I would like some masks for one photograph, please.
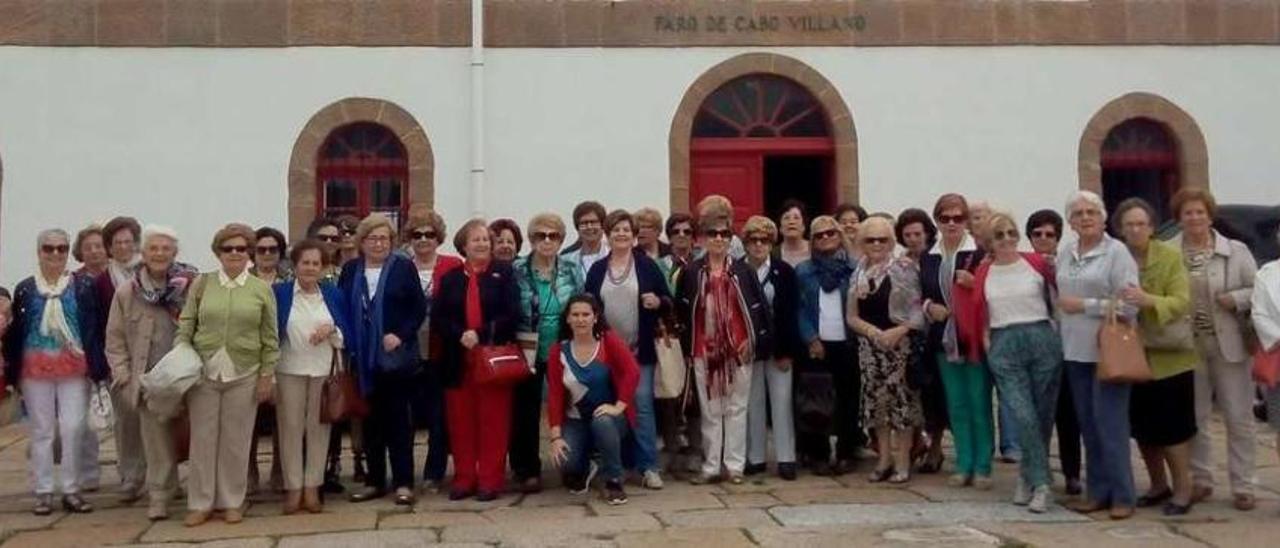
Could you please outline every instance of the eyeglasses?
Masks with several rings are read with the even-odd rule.
[[[389,243],[390,239],[388,236],[378,235],[365,236],[364,241],[369,243],[384,244]]]
[[[246,254],[250,247],[242,245],[240,246],[222,246],[219,248],[222,253],[227,254],[233,253],[240,254]]]
[[[751,237],[747,239],[747,243],[753,245],[770,245],[773,243],[773,239],[768,237]]]
[[[1031,238],[1044,239],[1052,239],[1056,238],[1056,232],[1052,230],[1033,230],[1030,234]]]
[[[558,232],[533,232],[530,236],[532,242],[537,243],[544,241],[550,241],[555,242],[562,241],[563,235]]]
[[[708,229],[703,232],[704,236],[711,239],[718,238],[728,240],[733,238],[733,232],[729,229]]]
[[[273,255],[278,253],[280,249],[278,246],[258,246],[255,248],[256,254],[263,255]]]
[[[603,226],[601,220],[591,219],[587,220],[585,219],[580,221],[577,225],[578,228],[591,228]]]
[[[693,235],[693,228],[676,228],[672,229],[669,233],[670,236],[689,236]]]
[[[59,254],[64,255],[68,253],[70,249],[70,246],[66,244],[56,245],[45,244],[40,246],[41,251],[46,254]]]
[[[821,231],[813,233],[814,240],[819,240],[829,238],[836,237],[840,235],[840,231],[835,229],[831,229],[827,230]]]
[[[936,218],[939,224],[961,224],[967,221],[967,215],[940,215]]]
[[[1017,230],[1013,229],[1009,229],[1002,231],[996,231],[993,235],[994,239],[998,241],[1009,240],[1017,240],[1019,234]]]
[[[869,245],[886,245],[892,242],[892,239],[888,237],[863,237],[863,243]]]
[[[411,236],[413,240],[433,240],[437,239],[437,233],[432,230],[427,230],[425,231],[415,231],[411,232]]]
[[[1071,211],[1070,216],[1071,218],[1086,217],[1101,217],[1103,213],[1099,210],[1094,208],[1082,208]]]
[[[341,235],[317,235],[316,238],[320,241],[328,243],[336,243],[341,239]]]

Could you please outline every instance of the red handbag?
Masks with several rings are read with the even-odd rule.
[[[1259,345],[1259,349],[1254,355],[1254,362],[1252,368],[1252,376],[1255,381],[1271,389],[1275,388],[1280,380],[1280,346],[1267,350],[1262,350]]]
[[[478,345],[472,348],[468,354],[470,380],[476,384],[487,385],[507,385],[516,383],[530,377],[534,376],[535,370],[525,357],[525,353],[517,342],[503,345]]]

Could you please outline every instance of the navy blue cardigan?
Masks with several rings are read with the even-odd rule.
[[[348,317],[349,311],[347,306],[345,294],[336,286],[330,283],[320,283],[320,292],[330,314],[333,318],[335,325],[345,340],[349,340],[353,335]],[[277,313],[278,331],[282,342],[288,339],[287,327],[294,297],[295,281],[275,283],[273,289],[277,304]]]
[[[933,248],[921,257],[920,264],[922,297],[924,301],[929,301],[946,306],[950,309],[952,305],[944,297],[941,287],[943,282],[940,278],[940,272],[942,257],[940,253],[942,244],[940,240]],[[972,241],[968,236],[956,254],[956,272],[964,270],[974,273],[985,256],[984,251],[972,245]],[[947,323],[952,321],[952,315],[945,322],[934,322],[930,320],[926,310],[925,318],[929,325],[926,350],[931,354],[942,352],[942,341]],[[960,346],[960,355],[966,355],[967,350],[961,341],[956,341]],[[954,283],[954,276],[952,280],[946,280],[947,284]]]
[[[74,274],[67,291],[73,291],[76,300],[79,334],[86,357],[88,378],[95,381],[106,381],[111,374],[101,345],[104,338],[101,334],[104,327],[100,322],[99,302],[92,277]],[[27,331],[27,322],[40,320],[32,317],[27,308],[32,299],[40,298],[34,277],[27,277],[15,287],[12,300],[12,321],[4,337],[5,375],[8,384],[17,388],[20,384]]]
[[[417,345],[417,332],[427,314],[426,297],[422,290],[416,269],[411,260],[392,254],[384,262],[382,276],[385,280],[382,290],[374,299],[383,299],[383,334],[394,334],[406,345]],[[345,263],[339,277],[338,288],[344,297],[351,294],[352,287],[356,282],[358,273],[364,272],[365,266],[364,257]],[[354,339],[356,322],[365,321],[364,316],[373,310],[364,311],[362,302],[345,302],[345,319]],[[350,356],[358,346],[358,341],[348,339],[345,345]],[[287,317],[285,313],[278,313],[281,318]],[[367,283],[380,283],[377,279]]]
[[[638,324],[636,356],[638,363],[642,365],[656,365],[657,357],[655,343],[658,321],[665,314],[672,310],[673,304],[668,284],[657,263],[641,250],[637,248],[633,250],[638,287],[638,297],[646,293],[654,293],[662,302],[658,309],[650,310],[639,305],[640,315]],[[584,290],[600,300],[602,307],[601,290],[608,268],[610,254],[595,263],[586,276]]]
[[[466,266],[452,269],[441,278],[434,297],[431,313],[431,329],[434,335],[438,335],[441,343],[440,378],[446,387],[456,387],[461,383],[465,367],[466,350],[461,344],[462,334],[466,332],[466,295],[469,278]],[[510,263],[503,261],[494,261],[478,282],[480,294],[483,323],[477,333],[480,345],[501,345],[514,341],[519,314],[519,288]]]

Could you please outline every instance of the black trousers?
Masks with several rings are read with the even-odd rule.
[[[836,404],[830,433],[807,432],[803,425],[797,425],[797,452],[810,462],[827,462],[831,459],[829,434],[837,437],[836,460],[855,460],[859,449],[865,445],[866,439],[860,424],[861,375],[852,341],[835,342],[823,341],[825,355],[823,360],[806,360],[804,366],[829,372],[835,385]]]
[[[444,387],[437,364],[429,364],[424,367],[423,379],[416,404],[422,407],[422,412],[418,414],[425,421],[424,425],[428,433],[427,444],[427,454],[424,462],[423,473],[424,480],[442,481],[446,473],[449,456],[449,448],[445,410]]]
[[[1069,479],[1080,479],[1082,462],[1082,443],[1078,420],[1074,407],[1071,387],[1066,378],[1066,372],[1064,368],[1057,405],[1055,420],[1058,442],[1059,459],[1064,476]]]
[[[414,483],[413,458],[413,428],[411,404],[415,390],[410,376],[379,376],[374,378],[373,389],[367,398],[370,405],[370,416],[363,422],[365,447],[368,461],[366,485],[381,489],[387,489],[387,464],[390,460],[391,474],[391,489],[412,488]]]
[[[535,365],[537,374],[533,377],[516,384],[513,388],[511,426],[508,451],[510,466],[517,480],[521,481],[541,476],[542,464],[539,451],[544,382],[546,378],[546,362],[540,362]]]

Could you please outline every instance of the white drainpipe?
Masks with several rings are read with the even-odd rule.
[[[484,188],[485,174],[484,151],[485,142],[484,135],[484,5],[483,0],[471,0],[471,62],[470,66],[471,82],[471,212],[474,217],[482,216],[484,211]]]

